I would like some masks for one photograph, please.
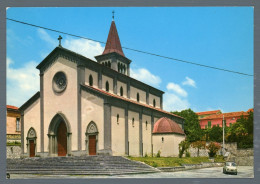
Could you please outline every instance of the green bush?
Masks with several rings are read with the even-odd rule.
[[[185,153],[185,157],[190,157],[190,152],[186,151]]]
[[[148,157],[148,155],[149,154],[145,153],[145,157]]]
[[[156,157],[160,157],[161,151],[159,150],[156,155]]]
[[[153,162],[152,165],[152,167],[158,167],[158,164],[155,162]]]

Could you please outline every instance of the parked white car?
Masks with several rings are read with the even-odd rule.
[[[235,162],[226,162],[223,168],[223,172],[224,174],[229,173],[231,173],[237,175],[237,166]]]

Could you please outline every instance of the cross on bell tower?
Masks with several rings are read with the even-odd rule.
[[[61,40],[63,38],[59,35],[58,39],[59,41],[59,47],[63,47],[61,45]]]

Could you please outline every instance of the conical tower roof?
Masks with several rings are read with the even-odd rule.
[[[110,53],[115,52],[125,57],[125,56],[122,49],[120,41],[116,27],[114,20],[113,20],[111,24],[110,30],[108,36],[106,44],[105,49],[102,55]]]

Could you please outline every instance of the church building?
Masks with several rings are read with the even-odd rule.
[[[183,130],[184,122],[183,118],[163,110],[163,96],[164,92],[135,79],[130,77],[130,68],[131,60],[126,57],[122,49],[114,20],[113,19],[109,32],[105,48],[102,54],[95,57],[96,61],[90,59],[61,46],[61,39],[59,45],[36,67],[39,71],[40,81],[40,90],[19,108],[21,115],[21,137],[22,157],[30,157],[39,156],[44,157],[67,156],[95,155],[138,156],[153,155],[160,152],[162,156],[178,156],[178,144],[186,138]]]

